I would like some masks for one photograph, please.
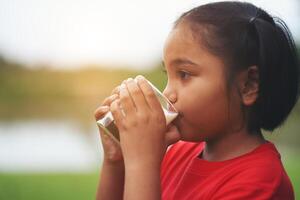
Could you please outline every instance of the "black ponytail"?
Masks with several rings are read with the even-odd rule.
[[[299,95],[299,68],[295,45],[291,34],[288,28],[284,22],[278,18],[273,18],[265,11],[257,7],[250,3],[233,1],[231,2],[221,2],[206,4],[195,8],[183,14],[175,23],[175,27],[182,23],[188,23],[196,38],[200,38],[201,41],[211,53],[221,58],[228,68],[227,73],[227,83],[229,89],[233,84],[233,80],[238,71],[249,69],[247,68],[251,66],[256,65],[259,71],[259,91],[257,100],[251,107],[242,107],[247,113],[247,127],[250,132],[256,132],[261,129],[272,131],[283,123],[296,103]]]

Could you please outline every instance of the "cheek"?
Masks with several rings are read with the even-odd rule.
[[[206,84],[198,82],[199,83],[195,83],[194,87],[191,87],[189,93],[187,90],[183,90],[185,94],[182,94],[184,100],[182,103],[182,111],[184,115],[184,120],[189,127],[189,128],[196,129],[201,132],[214,132],[222,126],[225,122],[227,116],[228,110],[227,96],[224,88],[220,83],[206,82]]]

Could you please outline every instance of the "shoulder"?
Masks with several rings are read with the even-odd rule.
[[[269,179],[268,177],[272,178],[280,177],[282,173],[284,170],[284,168],[281,161],[281,157],[274,144],[268,142],[264,144],[263,144],[251,152],[243,156],[239,159],[237,159],[237,162],[241,162],[239,166],[236,166],[241,168],[241,173],[246,174],[252,175],[252,173],[256,173],[258,175],[264,175],[262,176],[256,176],[260,178],[265,178]]]
[[[169,169],[171,165],[175,167],[179,165],[184,165],[188,163],[190,161],[196,156],[203,150],[204,145],[202,142],[200,143],[187,142],[183,141],[178,141],[178,142],[170,146],[169,147],[164,157],[162,164],[163,167],[166,167],[166,165]]]
[[[190,156],[194,156],[202,151],[204,147],[204,143],[202,142],[198,143],[182,141],[178,141],[178,142],[168,147],[168,149],[166,155],[167,156],[171,157],[176,155],[176,157],[181,156],[185,156],[183,157],[190,155]]]
[[[244,182],[256,182],[257,184],[266,182],[271,183],[276,187],[275,185],[279,183],[284,175],[285,175],[285,171],[281,161],[281,157],[275,146],[269,142],[262,145],[251,152],[232,163],[233,164],[232,168],[236,170],[236,176],[233,177],[239,178],[239,181]],[[245,177],[242,180],[241,177]]]
[[[227,178],[222,181],[224,181],[222,185],[214,195],[216,197],[220,197],[226,193],[230,197],[240,198],[247,199],[270,199],[275,198],[279,196],[284,196],[289,197],[285,199],[293,199],[293,189],[289,179],[281,162],[280,155],[272,143],[268,143],[263,145],[247,155],[241,158],[236,160],[230,165],[225,169],[228,174]]]

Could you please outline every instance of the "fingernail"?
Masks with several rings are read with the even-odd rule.
[[[145,80],[145,78],[141,75],[139,75],[135,78],[137,78],[137,80]]]
[[[103,112],[106,112],[110,109],[109,106],[103,106],[102,109]]]
[[[127,82],[133,81],[133,78],[129,78],[128,77]]]
[[[116,93],[117,93],[116,96],[118,94],[120,90],[120,86],[117,86]]]
[[[137,78],[141,79],[145,79],[145,77],[141,75],[138,75]]]
[[[113,100],[118,97],[118,94],[114,94],[111,96],[111,100]]]
[[[120,89],[125,89],[126,87],[124,83],[122,83],[120,87]]]

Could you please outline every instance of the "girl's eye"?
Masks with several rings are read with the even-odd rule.
[[[188,72],[184,71],[178,71],[178,74],[180,78],[184,80],[189,78],[190,76],[190,74]]]

